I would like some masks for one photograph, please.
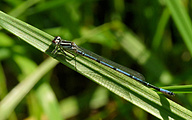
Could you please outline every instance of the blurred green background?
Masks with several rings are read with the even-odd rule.
[[[64,39],[73,40],[79,45],[98,54],[122,65],[133,69],[143,74],[147,81],[158,86],[180,86],[184,88],[173,88],[177,96],[171,99],[190,110],[192,110],[192,97],[190,94],[192,88],[183,86],[192,84],[192,62],[191,58],[192,52],[191,50],[192,46],[187,40],[192,41],[185,33],[189,36],[192,34],[192,25],[185,26],[178,21],[183,19],[191,22],[192,14],[192,0],[186,0],[180,1],[180,7],[175,9],[183,9],[186,13],[179,17],[174,17],[180,15],[176,10],[174,14],[169,3],[163,0],[154,1],[148,0],[57,0],[29,0],[25,1],[21,0],[2,0],[0,3],[0,10],[6,13],[30,24],[54,36],[60,36]],[[143,119],[158,119],[112,93],[62,64],[58,64],[54,69],[43,77],[42,79],[16,108],[14,112],[9,119],[13,120],[28,119],[47,119],[48,117],[44,112],[42,99],[40,100],[38,96],[42,96],[44,93],[37,92],[39,87],[42,83],[46,83],[44,88],[49,90],[52,95],[56,96],[62,116],[62,119],[122,119]],[[18,83],[35,69],[39,64],[45,60],[48,56],[21,40],[17,37],[1,28],[0,35],[0,101],[4,98],[8,92],[14,88]],[[131,46],[125,46],[121,40],[126,40]],[[144,54],[142,48],[146,50]]]

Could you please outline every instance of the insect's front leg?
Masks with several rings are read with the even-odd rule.
[[[58,50],[58,46],[55,46],[55,49],[50,53],[55,54]]]
[[[62,52],[62,54],[63,52],[65,56],[67,56],[64,49],[60,47],[59,47]]]

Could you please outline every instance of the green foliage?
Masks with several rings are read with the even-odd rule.
[[[96,1],[86,0],[82,1],[66,0],[57,0],[43,1],[37,0],[17,1],[9,0],[4,3],[2,2],[0,6],[4,12],[9,13],[13,18],[0,11],[0,25],[2,28],[0,34],[0,58],[1,62],[0,67],[0,119],[6,118],[13,119],[35,118],[36,119],[66,119],[70,118],[85,119],[148,119],[154,116],[161,119],[191,119],[191,100],[190,93],[192,92],[191,85],[179,85],[182,84],[191,84],[191,67],[192,29],[190,11],[192,10],[191,1],[150,1],[135,1],[130,3],[122,0],[104,1]],[[125,66],[129,66],[135,70],[139,71],[145,75],[146,81],[156,84],[158,86],[175,85],[170,87],[165,87],[176,93],[176,96],[170,100],[163,95],[159,95],[154,91],[127,77],[95,62],[81,56],[77,56],[76,61],[70,53],[67,58],[61,54],[55,56],[50,53],[53,49],[51,43],[53,36],[59,35],[64,39],[72,40],[78,45],[97,53]],[[50,58],[46,59],[44,55],[38,51],[44,52],[58,60],[58,62]],[[49,72],[59,61],[70,68],[67,68],[60,64],[51,72]],[[83,77],[84,76],[105,87],[103,88]],[[82,76],[76,73],[72,70],[79,72]],[[111,94],[107,89],[111,91],[116,94]],[[16,35],[18,37],[13,36],[10,32]],[[143,111],[147,111],[149,114]]]

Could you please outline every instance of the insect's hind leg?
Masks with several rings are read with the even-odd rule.
[[[76,61],[76,55],[70,51],[66,51],[75,57],[71,59],[75,59],[75,68],[77,72]]]

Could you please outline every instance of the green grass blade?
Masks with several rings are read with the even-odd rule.
[[[168,8],[167,8],[165,9],[164,9],[163,13],[160,19],[157,27],[157,31],[155,33],[152,44],[153,49],[156,50],[159,48],[163,34],[165,30],[165,28],[170,17],[170,14]]]
[[[8,14],[12,16],[17,17],[26,11],[27,9],[36,4],[41,1],[39,0],[28,0],[23,2],[21,3],[23,4],[21,4],[17,7],[8,13]]]
[[[59,105],[56,99],[56,97],[52,90],[51,86],[47,83],[45,83],[41,85],[40,86],[39,88],[38,86],[37,93],[38,100],[39,100],[41,105],[42,105],[43,110],[45,111],[46,115],[49,119],[50,120],[62,120],[61,116],[60,111]]]
[[[34,86],[40,79],[46,73],[54,67],[58,62],[54,60],[51,58],[50,58],[45,61],[30,75],[19,84],[9,93],[8,94],[0,103],[0,120],[4,120],[5,119],[12,113],[15,108],[27,94]]]
[[[43,52],[45,52],[48,48],[51,43],[50,40],[54,38],[50,35],[30,25],[15,18],[7,15],[4,13],[0,11],[0,23],[1,27],[2,27],[7,30],[11,32],[25,41],[38,49]]]
[[[173,89],[176,91],[174,92],[181,93],[192,93],[192,85],[182,85],[178,86],[173,86],[169,87],[169,89]],[[166,87],[165,88],[166,90]]]
[[[117,72],[92,60],[89,59],[82,56],[77,56],[75,61],[73,55],[67,53],[67,58],[63,54],[55,56],[56,59],[67,66],[75,70],[90,79],[113,92],[114,93],[128,101],[139,107],[160,119],[192,119],[192,112],[165,97],[158,94],[152,90],[133,80],[132,79]],[[0,26],[1,26],[14,34],[30,44],[48,55],[53,56],[50,52],[54,49],[50,45],[53,38],[52,36],[46,33],[39,30],[34,27],[23,22],[15,18],[9,16],[1,12],[0,13]],[[75,67],[76,64],[76,69]]]
[[[0,99],[4,98],[7,93],[6,82],[5,76],[2,68],[2,66],[0,63]]]
[[[167,6],[171,12],[171,14],[176,25],[179,31],[180,32],[183,39],[191,54],[192,56],[192,23],[189,16],[186,11],[180,0],[165,0],[167,4]]]

